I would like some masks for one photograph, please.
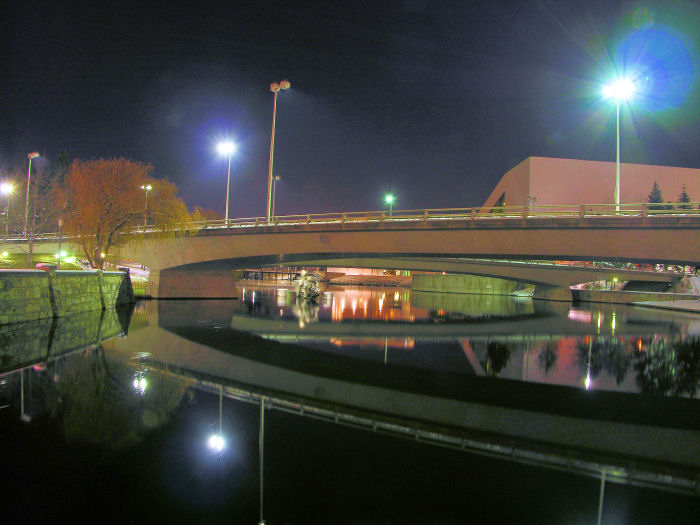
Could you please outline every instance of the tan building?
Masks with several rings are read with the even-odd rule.
[[[506,173],[486,201],[483,207],[504,206],[521,206],[533,204],[540,205],[573,204],[613,204],[616,173],[616,163],[607,162],[539,157],[529,157]],[[620,187],[621,203],[636,203],[647,202],[654,182],[658,182],[664,201],[676,202],[684,184],[692,202],[700,202],[700,169],[620,163]]]

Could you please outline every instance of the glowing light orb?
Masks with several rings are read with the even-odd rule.
[[[208,443],[209,448],[218,453],[222,452],[225,447],[225,442],[222,436],[217,434],[215,434],[210,436]]]
[[[635,92],[635,84],[629,79],[623,78],[617,80],[611,84],[607,85],[603,88],[603,93],[605,97],[614,98],[617,100],[625,100],[630,98]]]
[[[223,155],[227,155],[232,153],[236,150],[236,146],[234,143],[230,142],[226,141],[228,142],[222,142],[217,145],[217,150],[219,154]]]

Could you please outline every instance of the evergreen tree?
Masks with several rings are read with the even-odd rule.
[[[687,191],[686,185],[684,184],[678,198],[678,203],[684,203],[680,205],[679,208],[684,209],[693,209],[691,208],[693,207],[686,203],[691,203],[691,199]]]
[[[648,203],[664,203],[661,191],[657,181],[654,182],[651,192],[648,197]],[[653,210],[657,210],[664,209],[664,206],[649,206],[649,209]]]

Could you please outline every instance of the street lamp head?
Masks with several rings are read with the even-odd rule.
[[[285,90],[290,88],[291,84],[288,80],[283,80],[279,83],[272,83],[270,87],[270,90],[275,93],[281,90]]]
[[[384,199],[386,204],[393,204],[395,200],[395,196],[392,194],[387,194]]]
[[[37,152],[33,152],[28,154],[28,159],[33,159],[38,157],[41,155]]]
[[[11,183],[7,182],[3,182],[0,186],[0,192],[5,195],[9,195],[13,190],[13,186]]]
[[[608,98],[614,98],[619,101],[630,98],[635,93],[635,84],[629,79],[625,78],[621,78],[603,88],[603,95]]]
[[[141,185],[141,189],[146,191],[147,192],[152,190],[152,186],[149,184],[147,185]]]
[[[274,178],[275,181],[279,181],[281,180],[281,176],[277,175]]]
[[[225,142],[220,142],[217,146],[217,150],[219,154],[224,155],[228,155],[232,153],[236,150],[236,146],[233,142],[227,141]]]

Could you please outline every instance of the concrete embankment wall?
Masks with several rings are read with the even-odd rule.
[[[125,272],[79,271],[56,271],[52,269],[47,271],[35,270],[16,270],[0,272],[0,325],[18,322],[65,316],[95,310],[100,310],[134,302],[134,296],[129,275]]]
[[[609,290],[586,290],[572,289],[574,301],[606,303],[629,304],[633,304],[637,302],[656,301],[689,300],[699,300],[700,296],[692,294],[683,294],[675,293]]]
[[[516,291],[535,288],[533,286],[513,281],[496,278],[467,275],[418,274],[417,273],[412,276],[412,289],[417,291],[438,292],[466,293],[500,295],[508,295]]]

